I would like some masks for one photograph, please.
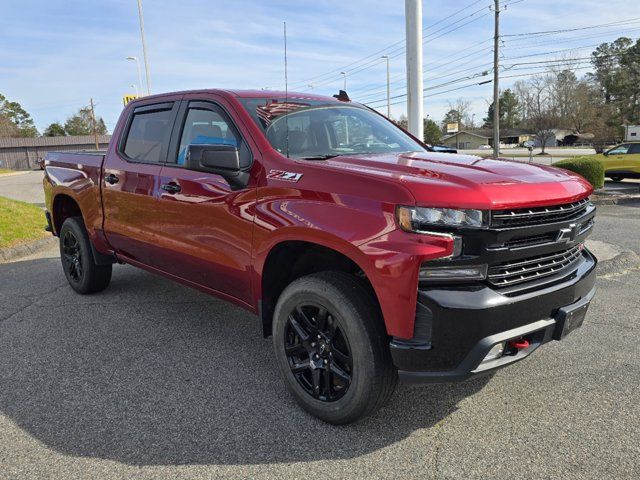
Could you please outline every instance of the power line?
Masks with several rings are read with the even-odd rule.
[[[460,29],[466,26],[471,23],[479,20],[490,14],[491,12],[487,13],[460,25],[457,27],[444,32],[440,35],[423,42],[424,44],[429,43],[447,34]],[[361,66],[361,68],[355,69],[347,72],[348,76],[352,76],[365,70],[372,68],[373,64],[378,64],[383,62],[378,58]],[[335,77],[322,82],[314,83],[314,88],[320,86],[326,85],[335,81]],[[396,58],[404,53],[404,48],[402,48],[400,52],[393,55],[389,54],[389,58]],[[308,91],[309,89],[301,91]]]
[[[368,56],[342,67],[308,79],[304,81],[296,82],[296,85],[301,85],[305,86],[313,83],[314,87],[325,85],[335,80],[340,71],[345,71],[350,76],[372,67],[372,64],[381,63],[379,56],[382,52],[388,54],[391,58],[395,58],[403,54],[405,50],[405,46],[395,47],[404,43],[404,39],[391,45]],[[486,9],[488,4],[470,14],[444,26],[431,33],[423,38],[423,43],[428,43],[444,36],[482,18],[490,13],[475,18],[452,29],[445,30],[466,19],[474,16],[478,13]],[[423,30],[429,29],[460,13],[481,2],[487,0],[476,0],[476,1],[433,24],[424,28]],[[363,64],[353,67],[350,71],[349,68],[359,63]],[[331,75],[331,79],[324,78]],[[433,36],[441,32],[441,35]],[[361,63],[367,60],[367,62]]]
[[[437,71],[443,67],[450,66],[452,62],[456,62],[485,51],[492,51],[493,47],[484,47],[480,49],[473,51],[462,56],[445,56],[443,61],[427,64],[423,70],[426,73]],[[367,86],[353,89],[350,89],[350,93],[359,93],[361,96],[370,92],[377,91],[382,87],[373,87]],[[399,73],[390,77],[395,80],[390,83],[395,84],[400,83],[394,79],[401,79],[405,77],[404,73]],[[491,39],[491,38],[479,43],[481,44],[493,39]],[[440,73],[445,73],[452,70],[450,69]],[[470,70],[477,67],[472,67],[465,70]]]
[[[380,50],[346,65],[322,74],[310,78],[304,81],[296,82],[295,85],[305,84],[306,85],[315,81],[328,75],[338,75],[340,71],[344,71],[357,64],[373,58],[377,61],[380,54],[388,52],[388,50],[393,49],[400,45],[404,44],[405,40],[403,39],[387,46]],[[487,0],[475,0],[475,1],[438,21],[431,25],[424,27],[423,31],[434,27],[481,2]]]
[[[636,17],[634,18],[601,24],[588,26],[569,29],[552,30],[544,31],[533,32],[529,32],[514,34],[506,34],[501,36],[506,37],[518,37],[540,35],[546,35],[553,34],[570,32],[598,28],[615,25],[620,26],[624,25],[628,23],[634,23],[640,21],[640,17]]]

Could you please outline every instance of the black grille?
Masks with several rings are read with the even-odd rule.
[[[507,248],[515,249],[540,245],[552,242],[558,237],[558,231],[554,230],[543,234],[531,236],[514,238],[499,244],[493,244],[487,247],[488,250],[493,250]]]
[[[582,244],[559,252],[522,259],[490,267],[487,278],[490,283],[498,287],[505,287],[557,274],[562,271],[567,270],[578,262],[581,257]]]
[[[539,207],[527,209],[521,209],[493,211],[491,215],[491,225],[497,227],[509,227],[535,225],[570,220],[582,216],[587,209],[589,202],[588,198],[579,201],[567,204],[544,207]]]

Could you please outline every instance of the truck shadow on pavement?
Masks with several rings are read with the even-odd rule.
[[[372,417],[354,425],[339,427],[330,426],[304,413],[290,397],[276,369],[270,339],[262,339],[258,318],[216,299],[127,266],[116,266],[111,286],[104,293],[80,297],[67,286],[57,258],[0,264],[0,411],[24,431],[51,448],[68,455],[109,459],[133,465],[250,464],[353,458],[389,446],[409,436],[414,430],[432,427],[457,409],[458,402],[480,390],[489,381],[487,377],[460,384],[416,388],[400,387],[388,406]]]

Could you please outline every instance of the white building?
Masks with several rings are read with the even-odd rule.
[[[626,126],[625,127],[625,141],[640,141],[640,125],[628,125]]]

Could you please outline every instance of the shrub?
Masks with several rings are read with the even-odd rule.
[[[565,169],[576,173],[584,177],[596,189],[604,187],[604,172],[605,170],[603,164],[593,157],[577,157],[570,159],[566,159],[553,164],[553,166]]]

